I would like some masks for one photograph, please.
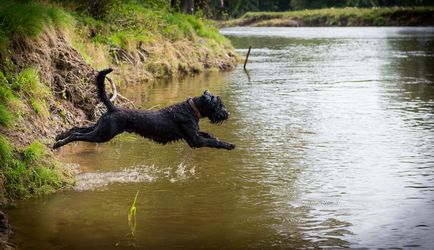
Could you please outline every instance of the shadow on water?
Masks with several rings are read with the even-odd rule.
[[[269,249],[360,247],[431,247],[434,222],[431,215],[434,208],[432,179],[434,175],[434,155],[431,149],[434,142],[433,106],[433,47],[434,33],[433,29],[393,28],[325,28],[293,29],[236,28],[225,31],[241,53],[253,46],[248,65],[249,78],[241,67],[230,73],[210,73],[180,80],[159,81],[149,85],[128,87],[119,91],[143,109],[158,108],[186,100],[188,96],[199,95],[206,89],[221,96],[231,114],[230,120],[218,126],[202,121],[201,128],[238,145],[235,151],[204,149],[192,150],[183,142],[161,146],[134,135],[124,134],[105,144],[75,143],[63,148],[60,154],[65,163],[79,164],[79,173],[75,189],[40,198],[20,202],[18,207],[7,211],[15,228],[14,243],[24,249],[147,249],[238,249],[242,248]],[[136,225],[133,238],[127,219],[132,199],[139,190],[136,206]]]

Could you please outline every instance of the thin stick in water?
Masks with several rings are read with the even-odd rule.
[[[251,47],[250,45],[246,56],[246,58],[244,64],[244,69],[246,69],[246,67],[250,53],[251,49]]]

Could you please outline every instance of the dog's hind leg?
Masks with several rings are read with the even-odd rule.
[[[108,117],[103,117],[98,123],[91,131],[86,133],[74,132],[67,137],[63,139],[56,142],[53,146],[54,149],[61,147],[71,142],[76,141],[98,142],[107,142],[115,136],[123,131],[122,126],[120,126],[115,122]]]
[[[64,139],[71,135],[71,134],[76,133],[86,133],[90,132],[95,128],[96,124],[88,127],[74,127],[67,131],[61,133],[57,135],[55,139],[56,141]]]
[[[117,135],[117,133],[107,134],[104,135],[95,130],[88,133],[83,133],[75,132],[63,139],[56,142],[53,146],[54,149],[61,147],[71,142],[76,141],[83,141],[100,143],[102,142],[106,142],[113,138],[113,137]]]

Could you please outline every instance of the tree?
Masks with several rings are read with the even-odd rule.
[[[171,0],[171,8],[176,9],[174,10],[180,11],[184,13],[193,14],[195,10],[195,1],[193,0]]]

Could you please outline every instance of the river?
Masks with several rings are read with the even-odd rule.
[[[15,232],[11,242],[23,249],[270,249],[358,247],[375,248],[434,248],[434,28],[242,28],[222,29],[240,53],[245,54],[249,46],[253,46],[246,73],[241,65],[233,72],[203,74],[195,77],[134,86],[121,90],[122,94],[131,98],[142,108],[156,108],[186,100],[188,96],[199,95],[206,89],[221,96],[231,114],[230,119],[221,125],[213,125],[206,121],[201,122],[202,129],[237,145],[236,150],[190,149],[184,141],[162,146],[131,134],[124,134],[105,144],[71,143],[58,153],[63,161],[79,168],[75,189],[23,201],[7,211]],[[129,227],[127,216],[132,202],[138,190],[136,230]]]

